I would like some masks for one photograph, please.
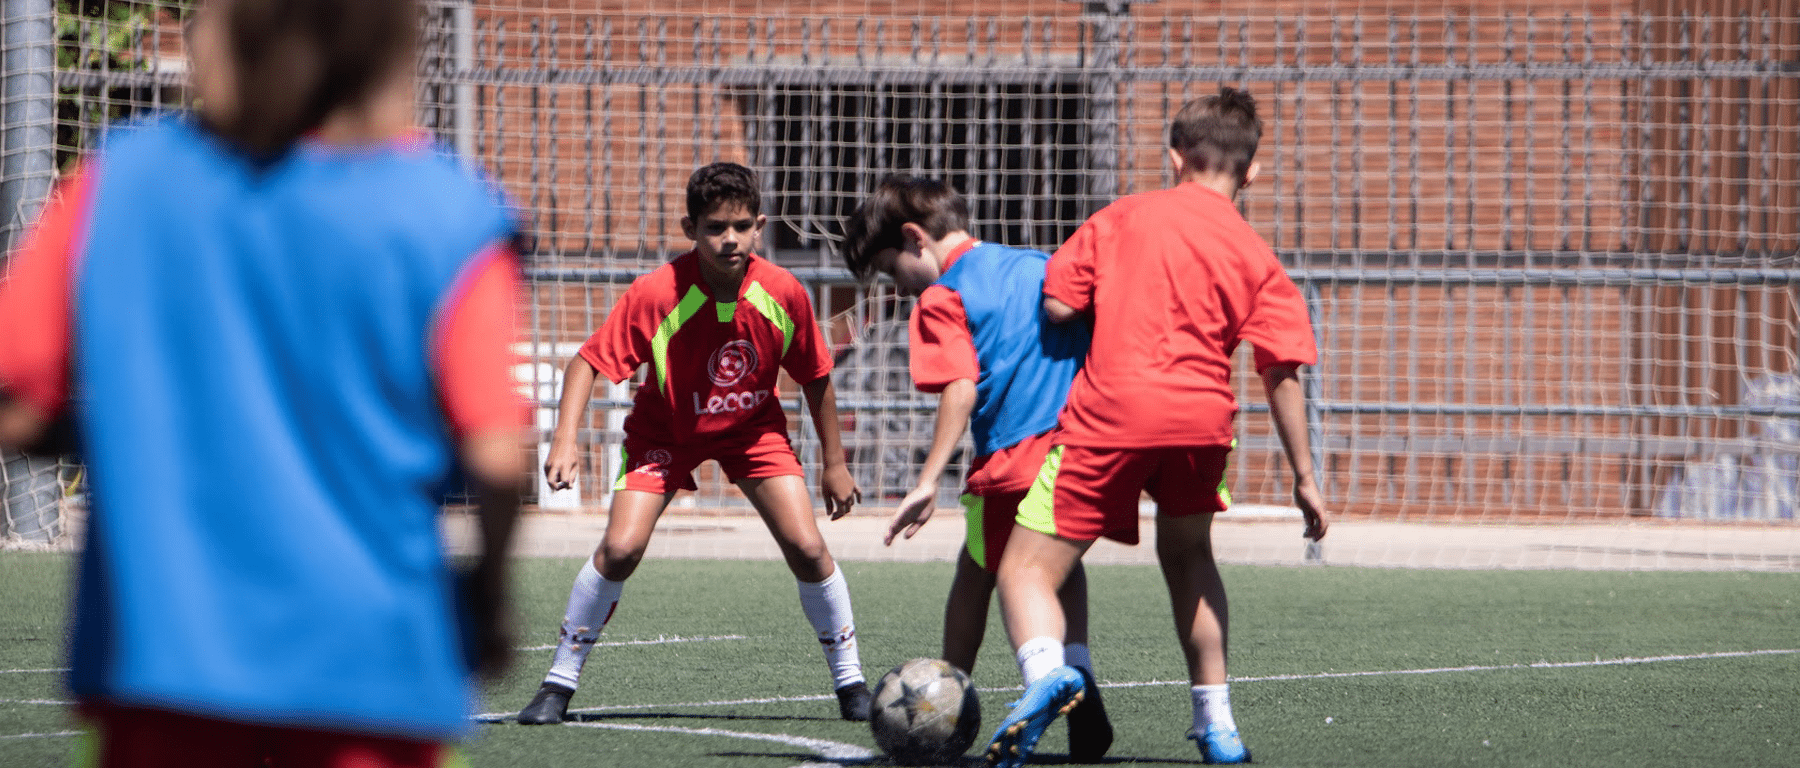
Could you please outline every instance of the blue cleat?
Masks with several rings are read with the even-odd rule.
[[[990,740],[986,755],[987,765],[993,768],[1018,768],[1025,764],[1046,729],[1055,718],[1072,708],[1084,698],[1083,675],[1073,667],[1063,665],[1028,687],[1018,701],[1013,702],[1011,710]]]
[[[1196,741],[1205,764],[1242,764],[1251,762],[1251,755],[1242,742],[1237,730],[1215,724],[1207,726],[1203,734],[1191,730],[1186,737]]]

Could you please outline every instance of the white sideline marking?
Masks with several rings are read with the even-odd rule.
[[[652,645],[731,640],[742,640],[748,637],[740,635],[704,636],[685,637],[676,635],[670,636],[659,636],[655,639],[623,641],[599,642],[594,645],[598,647],[611,647]],[[516,650],[527,651],[553,650],[557,647],[554,643],[550,645],[526,646],[517,648]]]
[[[53,669],[24,669],[0,670],[0,674],[46,673],[61,673],[71,671],[67,668],[57,668]]]
[[[1767,649],[1760,650],[1602,659],[1597,658],[1591,661],[1561,662],[1542,661],[1525,664],[1484,665],[1396,670],[1316,673],[1248,677],[1229,677],[1230,682],[1266,682],[1402,675],[1410,675],[1510,670],[1574,668],[1642,664],[1662,662],[1795,654],[1800,653],[1800,649]],[[1103,684],[1101,688],[1124,688],[1169,685],[1188,685],[1186,680],[1112,683]],[[1008,688],[982,688],[977,690],[990,691],[1022,690],[1018,685]]]
[[[794,768],[814,768],[820,766],[837,766],[846,760],[868,760],[874,756],[874,752],[866,747],[820,739],[783,734],[732,731],[713,728],[690,728],[671,726],[650,726],[633,724],[580,722],[568,724],[573,726],[629,731],[721,736],[770,742],[812,750],[827,760],[834,761],[829,763],[808,762]]]
[[[1800,654],[1800,649],[1763,649],[1758,650],[1603,659],[1569,662],[1538,661],[1533,663],[1370,671],[1317,673],[1229,678],[1233,682],[1265,682],[1508,670],[1557,669],[1627,665],[1665,662]],[[776,734],[748,733],[710,729],[692,729],[669,726],[645,726],[626,724],[569,722],[564,725],[631,730],[690,733],[741,737],[789,744],[813,749],[828,759],[862,759],[873,755],[865,748],[822,740]],[[612,705],[569,709],[573,713],[688,707],[707,707],[830,700],[833,695],[808,695],[662,704]],[[1125,688],[1189,684],[1186,680],[1103,683],[1101,688]],[[72,736],[80,731],[0,735],[0,739]],[[486,721],[506,720],[516,712],[478,714],[474,719]],[[834,755],[825,751],[826,747],[858,750],[857,754]],[[977,688],[984,692],[1021,690],[1021,686]],[[31,701],[2,703],[68,703]],[[64,670],[10,670],[14,672]]]
[[[77,702],[72,701],[52,700],[0,700],[0,704],[39,705],[73,705]]]

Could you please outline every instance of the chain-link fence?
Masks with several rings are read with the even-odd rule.
[[[740,160],[761,171],[770,226],[763,251],[807,280],[838,355],[847,444],[863,491],[877,501],[905,493],[929,439],[934,400],[911,391],[905,364],[906,299],[851,283],[830,248],[841,219],[884,173],[940,176],[970,198],[978,237],[1050,250],[1107,200],[1167,184],[1165,123],[1184,101],[1234,83],[1256,95],[1265,123],[1261,176],[1240,207],[1281,256],[1311,301],[1323,359],[1308,375],[1315,454],[1328,496],[1344,511],[1381,520],[1578,522],[1648,516],[1793,522],[1797,492],[1796,285],[1800,265],[1800,3],[1492,2],[1477,15],[1364,10],[1358,3],[998,3],[973,16],[930,5],[904,15],[827,5],[713,1],[684,12],[572,2],[430,3],[420,119],[449,146],[489,166],[516,200],[532,233],[530,331],[520,376],[551,419],[562,364],[633,278],[688,248],[677,229],[686,174],[711,160]],[[104,118],[174,102],[183,69],[171,7],[148,6],[127,54],[57,71],[58,150],[87,146]],[[1254,376],[1240,378],[1242,443],[1229,480],[1239,501],[1280,504],[1287,493]],[[573,504],[602,502],[628,387],[598,400],[587,425],[591,480]],[[15,122],[13,22],[8,22],[7,182],[18,200],[42,194],[15,173],[13,136],[33,121]],[[735,490],[707,470],[696,508],[739,508]],[[817,452],[804,418],[795,417],[803,454]]]

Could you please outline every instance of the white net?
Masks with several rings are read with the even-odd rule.
[[[687,249],[678,229],[686,174],[712,160],[742,161],[761,172],[770,225],[763,251],[807,281],[838,354],[847,450],[871,507],[909,490],[930,436],[932,398],[913,392],[905,368],[905,299],[853,284],[830,250],[840,219],[883,174],[905,172],[942,177],[970,198],[978,237],[1050,250],[1105,201],[1166,184],[1165,123],[1185,100],[1233,83],[1256,95],[1265,123],[1261,178],[1242,198],[1247,219],[1274,245],[1312,305],[1323,360],[1307,372],[1315,452],[1326,494],[1344,517],[1326,561],[1403,565],[1517,567],[1597,562],[1607,567],[1800,567],[1800,381],[1795,370],[1800,331],[1800,6],[1787,2],[1507,2],[1470,17],[1437,4],[999,1],[972,16],[931,4],[907,12],[853,3],[700,2],[676,12],[652,3],[430,2],[421,119],[447,143],[490,167],[519,205],[533,239],[530,319],[520,382],[539,399],[548,429],[562,365],[633,278]],[[168,7],[145,3],[134,55],[63,64],[58,149],[85,147],[100,118],[178,101],[179,41]],[[1241,378],[1243,440],[1230,477],[1234,497],[1251,510],[1281,508],[1288,490],[1253,375]],[[542,499],[544,506],[590,516],[603,510],[629,386],[596,399],[584,432],[590,471],[578,495]],[[682,514],[747,515],[742,498],[710,467]],[[1282,563],[1300,556],[1293,530],[1234,556]],[[817,446],[797,409],[793,423],[811,469]]]

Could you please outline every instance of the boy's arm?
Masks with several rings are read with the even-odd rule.
[[[582,355],[574,355],[565,368],[557,418],[550,449],[543,468],[548,486],[554,491],[572,487],[579,475],[578,446],[579,430],[597,378],[596,369]]]
[[[827,374],[802,386],[808,410],[821,443],[820,451],[823,468],[821,475],[821,491],[830,519],[835,520],[849,514],[853,505],[861,501],[860,490],[849,472],[842,443],[840,421],[837,410],[835,391],[830,375]]]
[[[1057,298],[1046,296],[1043,301],[1043,308],[1049,320],[1053,323],[1061,324],[1070,321],[1078,315],[1079,311]]]
[[[473,486],[482,544],[478,557],[464,574],[461,595],[465,608],[477,625],[476,672],[492,681],[506,670],[512,653],[514,634],[508,612],[508,557],[523,494],[523,478],[528,470],[523,429],[497,429],[472,433],[459,440],[459,455]]]
[[[1322,539],[1327,531],[1326,507],[1315,481],[1306,418],[1305,396],[1296,367],[1287,365],[1276,365],[1264,369],[1261,374],[1275,427],[1294,475],[1294,500],[1304,515],[1306,526],[1304,536],[1314,540]]]
[[[935,509],[939,484],[942,474],[968,426],[977,396],[975,381],[965,378],[952,381],[941,391],[933,438],[928,454],[921,467],[918,481],[914,489],[903,497],[884,537],[884,545],[890,545],[898,533],[909,539],[930,519]]]

